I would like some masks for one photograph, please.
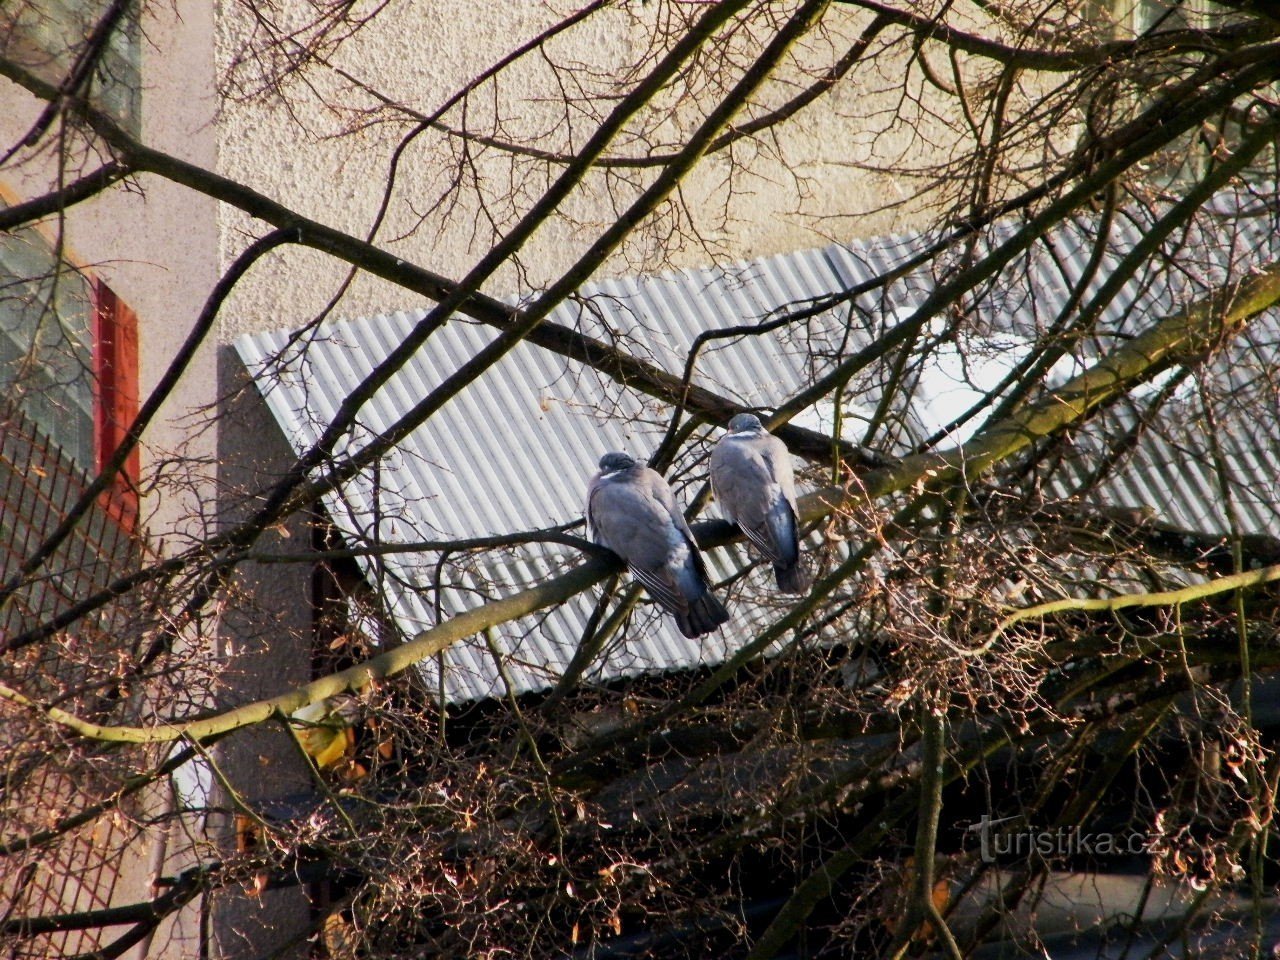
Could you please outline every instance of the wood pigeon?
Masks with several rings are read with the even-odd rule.
[[[598,472],[589,483],[585,515],[592,540],[617,554],[656,601],[673,615],[682,634],[692,639],[710,632],[729,620],[729,612],[711,592],[704,561],[667,482],[656,472],[624,452],[609,452],[600,459]]]
[[[744,413],[734,416],[728,424],[728,433],[719,440],[710,457],[710,474],[715,497],[724,516],[737,525],[773,564],[778,588],[786,593],[802,593],[808,590],[811,581],[800,561],[799,538],[793,469],[788,450],[782,441],[767,432],[756,416]]]

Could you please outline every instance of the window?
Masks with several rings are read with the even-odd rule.
[[[109,6],[109,0],[3,0],[0,4],[0,53],[27,68],[47,82],[58,84],[63,81],[83,50],[85,41]],[[136,134],[139,128],[141,89],[140,79],[141,33],[134,4],[120,25],[109,38],[106,49],[98,60],[89,93],[93,103]]]
[[[24,228],[0,237],[0,388],[59,450],[87,474],[97,474],[116,451],[138,410],[137,317],[103,280],[87,277],[60,258],[34,229]],[[136,449],[130,456],[105,505],[118,520],[130,527],[136,522],[138,459]]]
[[[94,450],[94,403],[91,371],[93,359],[93,330],[90,321],[91,287],[78,272],[59,260],[37,232],[25,227],[0,239],[0,381],[6,393],[66,455],[87,471],[97,466]]]
[[[1120,40],[1174,31],[1220,28],[1237,20],[1240,15],[1228,5],[1206,0],[1097,0],[1093,15],[1105,32]],[[1167,147],[1149,170],[1154,183],[1162,185],[1181,184],[1201,179],[1208,171],[1211,158],[1235,147],[1248,133],[1254,121],[1241,110],[1247,106],[1238,100],[1219,115],[1211,117]],[[1137,110],[1146,105],[1153,90],[1159,89],[1166,79],[1164,70],[1186,69],[1186,63],[1176,56],[1167,62],[1153,61],[1154,73],[1138,72],[1129,77],[1125,102]],[[1272,145],[1254,163],[1254,169],[1268,169],[1275,164],[1276,150]],[[1280,96],[1280,84],[1258,92],[1261,99],[1274,103]]]
[[[94,419],[94,471],[101,471],[119,448],[138,411],[138,342],[136,314],[103,281],[95,279],[92,283]],[[136,521],[137,511],[136,481],[139,473],[139,455],[136,446],[127,457],[116,485],[113,506],[130,529]]]
[[[1220,22],[1227,11],[1210,0],[1093,0],[1090,14],[1102,27],[1106,33],[1117,39],[1130,39],[1145,34],[1206,27]]]

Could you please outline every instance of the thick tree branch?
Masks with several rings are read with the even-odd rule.
[[[1050,230],[1149,155],[1169,143],[1241,95],[1280,75],[1280,47],[1268,49],[1265,59],[1257,49],[1244,58],[1247,65],[1208,90],[1201,89],[1209,78],[1217,75],[1218,68],[1207,68],[1185,79],[1123,129],[1111,135],[1109,145],[1098,144],[1106,158],[1066,192],[1049,203],[1007,239],[970,266],[935,287],[911,316],[782,404],[773,420],[782,423],[847,383],[854,375],[898,348],[911,342],[931,319],[981,283],[993,277]]]
[[[1138,57],[1192,51],[1220,50],[1274,38],[1280,31],[1280,25],[1261,17],[1213,30],[1184,29],[1163,31],[1133,40],[1120,40],[1059,51],[1012,46],[952,27],[937,19],[887,5],[876,0],[837,0],[843,5],[864,9],[908,29],[922,38],[1012,67],[1047,72],[1065,72],[1085,67],[1118,64]]]
[[[1067,598],[1046,602],[1018,610],[1003,619],[992,634],[992,641],[1018,623],[1066,612],[1109,612],[1138,607],[1177,606],[1280,580],[1280,564],[1246,571],[1176,589],[1154,592],[1131,593],[1101,598]]]
[[[0,232],[12,231],[18,227],[63,211],[102,192],[129,175],[132,171],[123,163],[113,160],[72,182],[39,197],[6,207],[0,206]]]

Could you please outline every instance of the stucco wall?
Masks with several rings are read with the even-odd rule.
[[[126,190],[118,187],[72,208],[60,228],[66,258],[104,280],[139,316],[139,393],[146,398],[170,365],[221,272],[220,222],[215,201],[156,177],[141,174]],[[264,483],[262,460],[280,460],[284,443],[259,406],[246,413],[221,399],[240,385],[239,366],[220,365],[216,336],[200,349],[146,435],[140,460],[144,486],[142,522],[153,550],[174,554],[229,521],[250,486]],[[309,678],[309,567],[302,565],[246,575],[232,586],[236,616],[210,616],[184,638],[209,659],[207,672],[222,675],[224,703],[273,693]],[[217,96],[213,4],[147,4],[143,18],[141,138],[144,143],[210,170],[218,169]],[[201,840],[203,825],[195,820],[141,836],[119,861],[118,874],[90,893],[118,905],[152,898],[154,873],[172,874],[218,854],[216,833]],[[222,946],[259,956],[267,946],[293,934],[307,914],[297,889],[218,911],[215,919]],[[254,799],[300,789],[287,763],[297,752],[263,740],[225,758],[222,769]],[[58,154],[47,148],[32,155],[20,154],[0,172],[0,190],[10,203],[42,195],[59,181]],[[201,954],[199,908],[195,904],[164,923],[133,955],[180,957]],[[0,143],[13,144],[29,129],[43,105],[11,83],[0,79]],[[62,175],[69,180],[105,161],[99,149],[86,150],[73,139]],[[301,528],[279,549],[306,548],[307,536]],[[153,811],[168,793],[158,789],[143,805]],[[42,230],[51,241],[57,232],[51,222]],[[268,639],[273,663],[262,667]],[[260,440],[265,428],[278,446]]]
[[[216,203],[175,185],[144,174],[128,190],[116,188],[76,206],[62,225],[67,258],[104,279],[139,315],[140,393],[145,397],[164,372],[218,276]],[[217,139],[214,128],[212,10],[197,3],[179,17],[170,9],[157,7],[144,18],[142,138],[151,145],[212,169],[216,164]],[[181,450],[197,461],[211,461],[212,436],[195,432],[187,416],[214,400],[214,383],[209,377],[187,377],[148,435],[143,457],[143,469]],[[207,512],[201,506],[209,494],[186,482],[145,503],[148,524],[174,546],[200,529],[191,521]],[[12,201],[42,195],[58,181],[53,152],[46,149],[32,157],[21,155],[0,173],[0,185]],[[14,143],[39,113],[41,104],[7,81],[0,81],[5,109],[0,111],[0,142]],[[105,159],[99,152],[72,147],[67,179],[93,169]],[[195,369],[212,366],[212,346],[194,362]]]
[[[225,101],[218,128],[219,170],[327,224],[364,236],[381,201],[391,156],[413,121],[386,109],[365,114],[377,102],[335,69],[419,113],[431,113],[481,71],[559,19],[546,4],[489,4],[448,0],[434,4],[396,2],[331,56],[330,63],[284,81],[279,96]],[[730,262],[831,242],[907,229],[919,223],[923,212],[909,201],[915,184],[903,175],[903,157],[918,159],[929,143],[929,123],[893,124],[894,112],[916,109],[900,97],[902,59],[896,55],[872,71],[863,71],[787,122],[779,135],[707,157],[681,189],[693,217],[674,238],[663,223],[656,235],[642,233],[600,269],[600,276]],[[407,259],[450,277],[460,277],[489,246],[490,218],[503,230],[536,199],[547,168],[523,160],[515,182],[508,153],[475,145],[469,166],[459,166],[460,140],[428,130],[406,151],[381,237]],[[550,42],[547,56],[570,71],[587,91],[604,89],[602,78],[641,61],[676,7],[643,3],[607,10]],[[342,272],[329,257],[290,252],[279,267],[255,272],[236,294],[221,332],[225,339],[253,329],[294,325],[311,317],[335,291]],[[618,196],[634,196],[616,187],[616,173],[591,176],[565,206],[570,216],[548,222],[521,252],[520,267],[501,270],[485,287],[497,296],[528,290],[552,280],[618,212]],[[474,130],[489,130],[495,108],[504,117],[503,136],[539,135],[532,145],[556,151],[564,146],[552,73],[537,55],[516,63],[496,86],[469,101],[467,116]],[[227,2],[218,23],[217,57],[230,72],[232,92],[258,89],[256,64],[246,53],[263,40],[259,25],[239,4]],[[825,65],[846,49],[866,24],[867,17],[836,6],[798,54],[803,63]],[[366,277],[359,279],[334,312],[340,317],[420,306],[407,293]],[[251,226],[241,213],[224,208],[219,216],[224,263],[242,249]],[[763,93],[765,103],[776,105],[814,77],[795,73]],[[576,145],[591,125],[575,119]],[[449,190],[457,176],[483,179]],[[455,109],[445,120],[458,125],[464,116]],[[505,201],[514,181],[520,194],[514,202]]]

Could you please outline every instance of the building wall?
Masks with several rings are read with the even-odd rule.
[[[112,189],[71,209],[62,227],[67,259],[104,279],[138,314],[140,326],[140,388],[144,398],[164,372],[219,273],[216,203],[154,177],[142,176],[131,189]],[[143,100],[141,137],[145,142],[211,168],[217,166],[216,101],[213,92],[212,9],[200,3],[179,16],[159,5],[143,19],[148,41],[142,45]],[[216,394],[212,380],[198,376],[186,378],[149,435],[142,469],[177,451],[188,450],[194,458],[208,460],[212,447],[209,437],[197,438],[181,417],[212,402]],[[203,512],[199,506],[208,493],[193,488],[183,493],[171,490],[149,502],[149,527],[174,545],[192,531],[191,521]],[[58,171],[52,151],[46,149],[33,157],[23,155],[0,170],[0,187],[12,202],[43,195],[55,183]],[[7,146],[20,138],[39,115],[41,104],[2,80],[5,110],[0,111],[0,137]],[[72,145],[67,178],[94,169],[103,159],[99,153]],[[209,348],[194,365],[210,367],[213,353]],[[53,236],[51,223],[43,231]]]
[[[642,232],[599,270],[598,277],[731,262],[852,238],[884,234],[918,225],[925,211],[909,201],[915,185],[905,174],[904,157],[918,158],[930,139],[929,122],[893,124],[894,111],[914,112],[900,100],[897,54],[868,79],[864,71],[788,122],[782,145],[745,143],[706,158],[681,189],[695,218],[675,243],[664,222],[655,235]],[[319,68],[281,83],[278,96],[224,103],[218,127],[219,170],[321,221],[363,237],[383,196],[391,155],[414,121],[387,109],[369,112],[378,102],[331,69]],[[481,71],[557,20],[547,4],[490,5],[465,0],[428,4],[397,2],[332,56],[332,66],[413,110],[429,114]],[[464,175],[484,178],[478,191],[470,183],[441,203],[459,169],[460,140],[429,130],[406,150],[382,237],[408,260],[458,279],[489,246],[486,216],[505,227],[533,202],[546,167],[521,162],[520,200],[506,202],[514,181],[508,154],[478,146]],[[292,253],[281,269],[256,273],[241,286],[222,331],[225,338],[311,316],[325,305],[343,275],[330,258],[312,253]],[[496,296],[526,291],[552,281],[619,212],[609,177],[593,174],[566,206],[570,216],[548,222],[520,253],[520,270],[504,269],[485,286]],[[612,7],[549,44],[549,56],[588,78],[640,60],[675,9],[700,14],[705,7],[656,4]],[[536,55],[520,62],[467,107],[475,129],[490,129],[495,98],[511,137],[533,136],[535,147],[560,150],[564,141],[555,124],[554,77]],[[233,89],[260,89],[263,85],[250,50],[262,39],[255,20],[237,4],[226,4],[217,27],[218,62],[232,66]],[[835,5],[799,54],[802,63],[825,65],[852,43],[867,22],[867,17]],[[358,316],[418,306],[405,291],[361,277],[335,310],[336,316]],[[225,207],[219,212],[224,263],[243,247],[247,218]],[[776,105],[797,89],[782,83],[766,91],[765,100]],[[728,179],[731,164],[750,164],[751,170]],[[687,133],[688,121],[666,130],[672,137]],[[455,109],[446,119],[456,125],[463,115]]]
[[[139,391],[144,399],[165,373],[221,273],[221,228],[216,201],[146,174],[126,189],[115,188],[72,209],[61,227],[66,259],[106,281],[139,315]],[[147,434],[140,462],[144,485],[141,522],[152,550],[174,554],[235,518],[251,485],[263,483],[262,457],[281,459],[288,451],[273,427],[262,444],[264,411],[249,422],[223,397],[240,386],[240,365],[219,362],[230,355],[214,337],[202,347]],[[206,694],[229,704],[272,693],[309,678],[309,568],[300,566],[241,576],[229,593],[240,601],[234,616],[216,615],[198,624],[183,640],[209,661],[207,673],[217,681]],[[219,133],[214,34],[216,4],[148,4],[143,18],[141,141],[213,171],[218,168]],[[97,873],[71,877],[76,896],[59,907],[133,904],[153,897],[152,876],[174,873],[215,856],[230,837],[228,823],[193,817],[166,830],[146,829],[123,850],[115,876]],[[297,889],[254,899],[233,893],[213,905],[216,950],[228,956],[262,955],[266,949],[295,935],[307,912]],[[223,757],[221,767],[251,801],[300,789],[293,747],[268,739]],[[54,153],[46,151],[0,168],[0,190],[10,203],[45,194],[59,176]],[[193,904],[130,953],[134,956],[185,957],[200,955],[199,907]],[[0,139],[6,146],[19,140],[39,114],[42,104],[0,79]],[[103,156],[72,146],[67,178],[97,167]],[[167,791],[156,791],[142,804],[151,812],[166,801]],[[292,542],[304,546],[308,537],[301,529]],[[262,665],[269,648],[272,664]]]

